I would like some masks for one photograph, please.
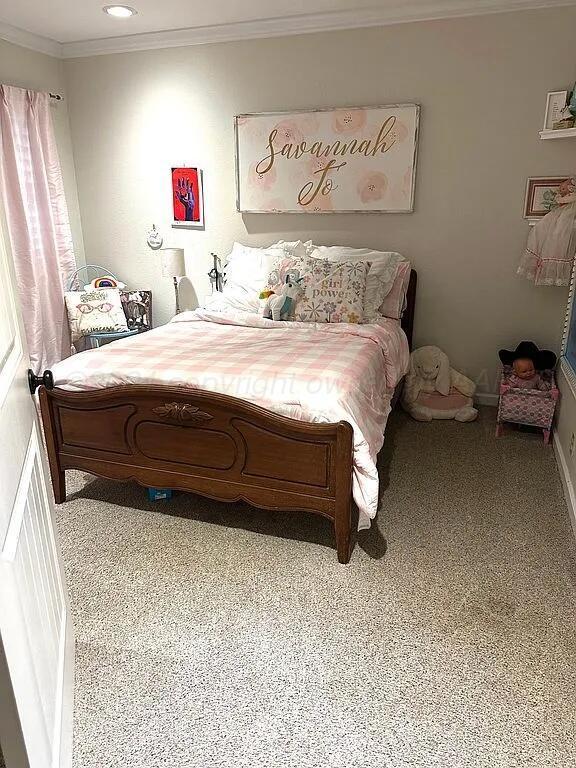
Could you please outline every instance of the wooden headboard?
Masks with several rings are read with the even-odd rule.
[[[406,308],[401,319],[401,326],[407,336],[410,349],[412,349],[412,342],[414,319],[417,282],[417,273],[413,268],[411,271],[406,297]]]

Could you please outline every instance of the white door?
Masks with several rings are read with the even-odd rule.
[[[74,645],[68,600],[55,532],[52,490],[48,485],[38,420],[26,377],[28,361],[21,319],[15,295],[14,269],[10,254],[3,211],[0,207],[0,742],[7,768],[62,768],[71,764],[73,671]]]

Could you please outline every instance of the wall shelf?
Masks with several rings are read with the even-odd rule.
[[[569,138],[571,137],[576,138],[576,127],[568,129],[550,130],[544,130],[539,133],[541,139],[554,139]]]

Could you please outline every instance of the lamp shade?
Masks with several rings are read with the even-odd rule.
[[[160,251],[161,255],[162,277],[172,277],[181,276],[185,274],[184,248],[165,248]]]

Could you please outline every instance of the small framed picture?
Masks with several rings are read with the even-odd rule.
[[[204,228],[204,209],[202,177],[202,172],[199,168],[187,167],[172,167],[172,189],[173,227],[198,228]]]
[[[564,90],[565,91],[548,92],[547,96],[545,116],[543,130],[552,130],[555,123],[562,119],[562,114],[566,106],[568,98],[568,91]]]
[[[570,175],[550,177],[531,177],[527,181],[524,209],[524,218],[529,219],[541,218],[558,205],[557,198],[559,188],[561,184],[569,179]]]

